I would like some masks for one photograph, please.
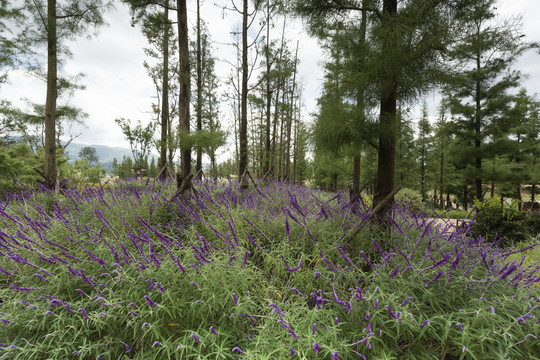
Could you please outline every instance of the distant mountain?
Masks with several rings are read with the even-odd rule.
[[[117,161],[121,162],[124,156],[132,158],[132,153],[130,149],[121,147],[112,147],[101,145],[92,145],[82,144],[73,142],[68,145],[67,150],[67,154],[70,159],[70,162],[81,159],[78,155],[82,148],[87,147],[91,147],[96,148],[96,154],[99,158],[99,162],[103,165],[102,166],[108,170],[111,170],[112,168],[113,159],[116,157]],[[151,154],[149,161],[151,161],[151,157],[155,157],[157,162],[157,156]]]

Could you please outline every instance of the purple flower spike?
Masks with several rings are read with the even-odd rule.
[[[295,350],[292,346],[290,349],[290,356],[294,356],[295,352]]]
[[[463,346],[462,348],[462,352],[465,352],[466,350],[466,346]]]
[[[316,342],[314,342],[312,346],[314,351],[318,353],[319,353],[320,347],[319,349],[319,344]]]
[[[332,354],[332,360],[339,360],[338,352],[337,351],[333,351]]]
[[[199,289],[199,287],[197,283],[193,281],[189,283],[192,284],[198,289]]]
[[[147,301],[148,305],[152,307],[156,307],[158,306],[149,296],[145,295],[144,297]]]
[[[190,337],[194,339],[197,344],[199,342],[199,338],[193,333],[191,333]]]
[[[155,341],[152,346],[153,347],[160,345],[162,344],[158,341]]]
[[[234,347],[232,350],[232,352],[235,352],[236,351],[242,354],[245,353],[241,350],[242,349],[238,347]]]
[[[213,326],[210,326],[210,329],[211,333],[217,335],[218,333],[214,328]]]
[[[149,326],[151,325],[147,322],[144,322],[141,328],[144,328],[145,326]]]
[[[339,326],[339,321],[338,317],[335,317],[335,320],[334,318],[336,326]]]
[[[428,320],[426,320],[420,325],[420,329],[421,328],[430,323],[432,321]]]
[[[312,326],[312,334],[315,334],[316,332],[316,327],[317,323],[314,323]]]
[[[4,323],[4,324],[8,324],[12,322],[6,319],[0,319],[0,321]]]
[[[126,352],[125,350],[125,352],[128,353],[132,350],[130,346],[126,343],[123,343],[125,347]]]
[[[235,305],[238,305],[238,301],[237,298],[236,293],[233,292],[233,303],[234,301]]]
[[[459,327],[460,330],[463,331],[463,327],[462,326],[459,322],[455,324],[457,325],[455,326]]]

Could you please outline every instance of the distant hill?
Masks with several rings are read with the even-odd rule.
[[[96,148],[96,154],[99,158],[99,162],[103,165],[102,166],[108,170],[111,170],[112,168],[113,159],[116,158],[120,163],[124,156],[132,158],[132,153],[129,148],[117,147],[112,147],[101,145],[92,145],[82,144],[73,142],[68,145],[67,150],[67,154],[70,159],[70,162],[80,159],[79,154],[80,150],[85,147],[91,147]],[[155,157],[157,162],[157,156],[151,154],[149,161],[151,161],[151,157]]]

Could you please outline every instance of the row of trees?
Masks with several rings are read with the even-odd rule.
[[[348,175],[353,199],[359,196],[363,179],[373,183],[374,206],[382,204],[396,186],[406,184],[411,138],[405,108],[436,87],[441,88],[445,98],[440,117],[440,136],[431,137],[426,113],[420,123],[418,136],[420,188],[425,197],[429,189],[435,189],[430,163],[435,156],[440,162],[438,192],[482,199],[486,183],[494,190],[499,183],[508,182],[501,169],[516,166],[531,170],[537,166],[525,153],[537,152],[537,133],[533,130],[534,102],[526,93],[516,94],[522,74],[510,68],[520,55],[538,45],[524,42],[519,21],[513,18],[501,22],[495,15],[495,0],[374,0],[306,1],[233,0],[222,10],[237,13],[241,18],[236,45],[237,53],[227,85],[234,90],[227,95],[234,119],[235,163],[242,188],[247,187],[248,174],[300,183],[306,176],[306,154],[311,142],[318,173],[330,187],[336,188],[343,173]],[[131,7],[134,26],[140,26],[148,41],[146,69],[156,85],[155,122],[161,130],[158,142],[160,169],[172,168],[175,150],[180,149],[181,167],[177,185],[187,192],[192,174],[192,151],[196,153],[194,174],[200,174],[203,154],[210,156],[214,177],[216,150],[226,142],[220,121],[219,84],[215,71],[210,36],[201,15],[201,4],[197,0],[193,42],[189,42],[186,0],[122,0]],[[73,81],[58,79],[59,49],[65,54],[64,41],[103,23],[102,12],[112,4],[103,0],[60,2],[27,1],[21,8],[5,3],[1,15],[0,30],[19,16],[33,17],[19,37],[1,38],[3,69],[30,57],[20,49],[31,49],[37,54],[38,44],[47,45],[47,70],[43,72],[48,84],[47,101],[40,114],[35,108],[36,119],[44,119],[44,181],[50,188],[56,184],[56,160],[61,110],[56,104],[62,89],[74,89]],[[298,44],[291,44],[286,38],[286,21],[291,15],[303,17],[312,35],[318,37],[328,56],[324,86],[313,128],[308,130],[302,121],[302,86],[297,76]],[[17,111],[4,106],[3,126],[13,126]],[[126,120],[117,119],[128,140],[137,126]],[[529,175],[518,177],[536,183],[533,170]],[[380,214],[389,210],[388,202]],[[76,108],[71,114],[82,115]]]
[[[483,199],[484,184],[499,181],[495,175],[487,176],[490,171],[503,171],[495,162],[507,157],[508,163],[526,165],[524,141],[538,150],[538,138],[530,123],[535,115],[528,116],[522,104],[527,95],[516,94],[522,75],[511,67],[522,53],[538,46],[524,41],[518,19],[499,20],[496,16],[495,0],[407,1],[386,0],[338,1],[317,0],[309,2],[295,2],[295,10],[307,20],[310,31],[321,39],[329,55],[323,94],[320,99],[314,134],[316,163],[328,164],[323,177],[335,188],[340,174],[352,172],[352,195],[357,194],[362,176],[374,182],[375,207],[398,185],[405,185],[406,170],[420,173],[418,186],[426,197],[428,187],[435,189],[434,182],[429,182],[428,158],[435,156],[428,146],[433,146],[426,112],[419,125],[418,152],[418,166],[411,167],[405,161],[415,147],[410,146],[411,137],[402,109],[422,97],[426,92],[438,87],[443,90],[444,98],[437,139],[441,165],[438,190],[462,195],[465,199]],[[363,171],[359,171],[363,157],[368,164]],[[339,163],[348,164],[348,169],[339,169]],[[530,178],[533,183],[539,178],[531,174]],[[527,136],[523,135],[524,128],[531,133]],[[378,163],[374,171],[369,164]],[[474,189],[473,195],[468,191],[472,184]],[[389,210],[383,207],[381,214]]]

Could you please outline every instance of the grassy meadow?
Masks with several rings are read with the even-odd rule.
[[[531,241],[514,248],[502,248],[482,238],[470,238],[468,227],[458,230],[436,226],[433,220],[396,207],[386,230],[369,223],[351,241],[348,237],[354,227],[367,221],[371,208],[350,205],[347,193],[331,193],[275,182],[240,191],[236,183],[196,182],[191,198],[168,201],[176,187],[171,183],[126,181],[111,185],[84,187],[55,194],[35,190],[11,195],[0,203],[0,359],[423,359],[540,359],[540,316],[538,247]]]

